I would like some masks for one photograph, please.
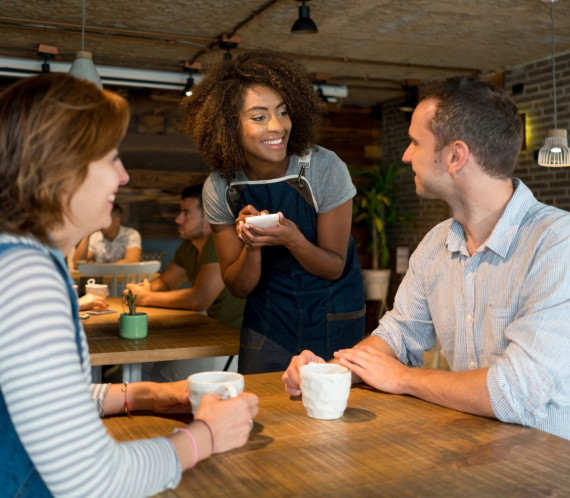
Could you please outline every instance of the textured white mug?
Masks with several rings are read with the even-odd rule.
[[[342,416],[346,408],[351,386],[351,373],[349,369],[340,365],[331,363],[310,363],[300,367],[300,382],[302,394],[302,401],[308,415],[313,418],[320,419],[335,419]]]
[[[235,397],[244,390],[244,379],[243,375],[234,372],[216,371],[195,373],[188,377],[188,388],[193,414],[197,412],[203,395],[209,393],[217,393],[224,399]]]

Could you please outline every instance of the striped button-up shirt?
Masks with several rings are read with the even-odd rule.
[[[410,259],[410,266],[397,293],[393,310],[385,315],[373,333],[386,341],[403,363],[413,366],[422,366],[423,351],[433,348],[437,336],[452,371],[459,371],[489,367],[487,385],[493,410],[499,420],[530,426],[570,439],[570,213],[539,203],[528,188],[518,179],[513,179],[515,191],[488,240],[470,256],[461,224],[451,219],[439,224],[426,235]]]

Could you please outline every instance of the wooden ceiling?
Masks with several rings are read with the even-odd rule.
[[[369,106],[404,96],[403,86],[407,83],[424,82],[452,75],[478,73],[488,77],[507,68],[550,57],[551,51],[551,3],[538,0],[313,0],[308,3],[311,17],[318,27],[318,35],[293,35],[289,30],[298,16],[299,0],[114,0],[86,0],[85,49],[91,52],[97,65],[164,71],[183,72],[185,63],[200,62],[204,67],[223,57],[225,52],[217,42],[223,34],[239,36],[240,40],[233,53],[254,48],[268,48],[286,53],[305,65],[310,72],[329,75],[329,84],[347,85],[349,95],[341,101],[346,105]],[[0,5],[0,58],[21,58],[41,62],[36,52],[39,44],[55,46],[59,52],[54,61],[71,62],[76,51],[81,49],[82,0],[1,0]],[[556,53],[570,51],[570,0],[558,0],[554,5],[556,14],[555,32]]]

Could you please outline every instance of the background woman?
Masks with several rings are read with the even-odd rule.
[[[246,444],[251,420],[257,411],[257,398],[250,393],[224,402],[212,394],[194,415],[197,420],[182,430],[166,437],[118,444],[107,434],[99,415],[142,409],[162,412],[179,409],[190,411],[184,382],[168,384],[91,385],[91,373],[85,335],[77,317],[77,302],[62,254],[66,254],[83,236],[110,224],[115,193],[129,178],[116,152],[128,124],[128,107],[123,98],[65,74],[49,73],[17,82],[0,96],[0,269],[0,461],[0,488],[3,496],[148,496],[178,484],[182,471],[209,455]],[[208,425],[213,433],[213,446]]]
[[[363,290],[359,263],[351,236],[352,198],[356,192],[345,164],[332,152],[314,145],[322,112],[322,106],[307,74],[303,67],[277,53],[266,51],[252,51],[212,67],[203,80],[183,102],[186,131],[199,147],[202,155],[214,170],[205,183],[203,195],[206,216],[211,225],[224,280],[234,295],[247,298],[241,337],[238,370],[243,373],[284,370],[293,355],[309,348],[328,360],[337,349],[353,345],[363,337],[365,315]],[[279,225],[261,229],[245,222],[246,216],[280,212]]]

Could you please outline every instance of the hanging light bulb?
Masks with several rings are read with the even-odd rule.
[[[184,95],[189,96],[193,95],[192,94],[192,89],[194,84],[194,80],[192,76],[193,75],[189,75],[187,81],[183,90]]]
[[[554,40],[554,2],[557,0],[542,0],[542,2],[551,2],[552,38],[552,64],[553,86],[554,114],[554,129],[548,130],[544,146],[540,149],[538,157],[538,163],[540,166],[553,167],[563,167],[570,166],[570,150],[568,147],[567,134],[567,130],[563,129],[558,129],[557,124],[557,109],[556,86],[556,74]]]
[[[87,80],[93,83],[101,89],[104,87],[93,62],[91,53],[85,50],[84,42],[85,26],[85,0],[82,0],[82,27],[81,50],[76,53],[76,57],[70,68],[69,73],[75,77]]]

